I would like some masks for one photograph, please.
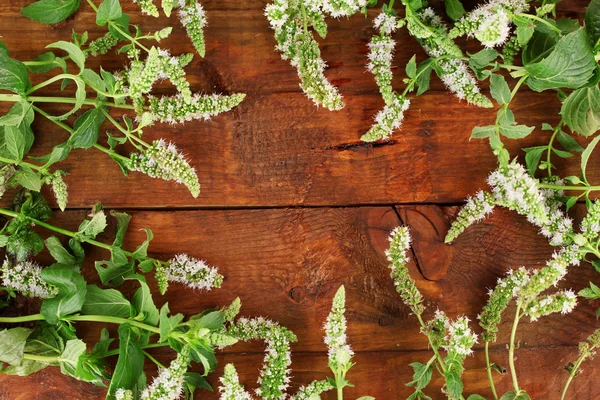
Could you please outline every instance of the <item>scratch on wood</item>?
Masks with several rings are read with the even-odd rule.
[[[372,143],[362,142],[355,142],[347,143],[331,146],[324,147],[323,150],[328,151],[328,150],[341,151],[347,151],[345,150],[353,151],[365,148],[369,149],[370,148],[374,148],[397,144],[396,140],[388,140],[386,141],[376,142]]]

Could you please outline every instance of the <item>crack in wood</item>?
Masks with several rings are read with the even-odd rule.
[[[365,142],[359,141],[361,142],[353,142],[330,146],[324,147],[323,150],[326,151],[332,150],[335,151],[354,151],[359,150],[364,148],[368,149],[381,147],[393,145],[398,142],[395,140],[388,140],[384,141],[371,143]]]
[[[414,260],[418,270],[422,277],[426,280],[431,282],[435,282],[434,280],[427,278],[422,269],[419,260],[413,247],[411,245],[410,250],[410,251]],[[402,224],[404,226],[408,227],[407,222],[403,220],[397,208],[395,205],[392,207],[398,218]]]

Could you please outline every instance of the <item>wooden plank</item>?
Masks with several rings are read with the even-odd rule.
[[[408,397],[413,390],[405,385],[412,380],[412,370],[407,364],[417,361],[425,363],[430,358],[430,352],[374,352],[358,353],[355,357],[356,364],[348,374],[348,379],[355,384],[355,388],[347,388],[344,393],[346,398],[354,399],[364,395],[373,396],[377,399],[399,399]],[[567,376],[563,366],[577,357],[577,349],[572,347],[556,347],[540,349],[518,349],[516,367],[519,373],[519,384],[534,398],[558,398]],[[80,382],[62,375],[57,368],[50,368],[29,377],[19,378],[0,377],[0,399],[21,400],[60,400],[100,399],[104,398],[105,389]],[[327,355],[322,353],[293,353],[292,358],[292,377],[290,394],[294,392],[298,387],[331,374],[327,367]],[[235,363],[241,381],[249,390],[257,387],[256,381],[263,358],[263,354],[224,354],[217,356],[219,363],[216,371],[207,378],[216,391],[219,384],[218,380],[226,363]],[[467,359],[464,377],[466,395],[475,393],[490,397],[482,352],[476,352],[474,356]],[[597,362],[592,361],[583,365],[583,372],[570,385],[569,399],[594,399],[600,384],[593,377],[600,372]],[[447,398],[440,391],[443,381],[436,374],[425,392],[435,400]],[[496,373],[495,378],[499,394],[512,389],[510,375],[501,376]],[[195,395],[204,400],[218,399],[218,394],[200,390]],[[172,353],[167,354],[153,350],[153,354],[162,362],[167,362],[173,357]],[[492,351],[491,358],[505,364],[507,358]],[[145,372],[150,376],[156,375],[156,368],[149,365]],[[328,393],[321,397],[325,400],[336,400],[335,393]]]
[[[67,160],[55,166],[70,173],[65,179],[70,186],[70,207],[87,207],[98,201],[112,207],[202,207],[394,204],[420,202],[447,204],[461,202],[466,196],[486,187],[485,178],[497,164],[486,140],[468,140],[473,126],[491,124],[495,117],[494,110],[483,111],[461,104],[454,98],[441,93],[434,93],[415,99],[407,113],[403,128],[388,141],[374,146],[360,143],[359,138],[371,125],[371,118],[381,106],[379,95],[360,95],[352,99],[344,110],[335,113],[317,109],[300,94],[251,95],[231,113],[207,122],[188,123],[184,127],[159,125],[145,131],[145,140],[151,141],[162,137],[176,142],[198,172],[203,193],[195,200],[182,185],[152,179],[139,173],[124,177],[116,163],[103,153],[95,150],[75,150]],[[513,109],[519,122],[540,127],[543,122],[556,122],[559,105],[553,95],[524,94],[515,101]],[[33,155],[48,154],[54,145],[66,140],[68,136],[49,121],[38,118],[33,124],[37,137]],[[523,154],[518,148],[545,144],[552,132],[538,130],[525,139],[505,141],[512,154]],[[578,160],[574,157],[568,160],[556,160],[565,175],[578,175]],[[592,183],[600,180],[600,161],[593,157],[588,166],[588,177]],[[46,108],[57,115],[60,110]]]
[[[144,238],[142,227],[154,230],[156,241],[149,247],[153,256],[165,260],[182,251],[206,259],[209,264],[217,265],[226,278],[222,289],[204,293],[190,291],[174,284],[165,296],[156,295],[158,305],[168,302],[172,311],[192,315],[205,309],[228,305],[237,295],[242,299],[242,315],[269,317],[298,333],[297,351],[324,351],[322,325],[329,311],[333,294],[342,283],[347,287],[349,331],[352,345],[357,351],[402,350],[427,350],[427,342],[419,333],[417,322],[400,300],[390,279],[384,254],[389,231],[400,223],[396,213],[389,207],[360,208],[149,212],[134,212],[126,247],[132,249]],[[507,269],[522,266],[533,268],[543,265],[553,251],[525,220],[498,209],[490,219],[471,228],[451,246],[440,242],[456,208],[408,206],[399,208],[400,215],[414,233],[416,262],[409,265],[410,271],[427,300],[427,319],[438,307],[453,317],[463,314],[474,320],[487,300],[487,291]],[[582,301],[576,312],[565,316],[551,316],[536,324],[522,323],[518,338],[527,346],[575,345],[595,329],[595,305]],[[572,270],[563,284],[578,290],[597,280],[597,273],[587,264]],[[55,224],[75,229],[86,213],[81,211],[56,214]],[[512,312],[509,308],[501,325],[498,346],[502,347],[508,340]],[[92,264],[86,264],[86,275],[91,283],[98,280]],[[228,351],[260,351],[260,346],[241,345]],[[80,324],[92,338],[97,338],[99,327]],[[102,260],[108,253],[90,250],[88,260]],[[136,288],[133,284],[123,289],[129,297]],[[111,242],[110,234],[101,239]],[[36,312],[37,302],[29,311]],[[45,255],[42,261],[50,262]]]

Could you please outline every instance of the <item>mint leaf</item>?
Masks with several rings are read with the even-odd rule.
[[[21,10],[21,14],[28,18],[41,23],[48,24],[54,24],[63,21],[78,9],[80,4],[80,0],[40,0],[26,7]]]
[[[548,56],[539,62],[524,66],[530,75],[527,80],[527,84],[533,91],[541,91],[549,89],[567,88],[571,88],[575,89],[587,83],[592,76],[597,65],[590,45],[584,30],[580,29],[561,38]]]
[[[415,390],[420,390],[426,387],[429,383],[431,381],[433,369],[432,365],[423,364],[418,362],[414,362],[408,365],[413,368],[413,380],[406,385],[409,386],[414,386]]]
[[[522,54],[522,60],[524,65],[532,64],[538,62],[550,54],[557,42],[558,38],[555,32],[547,33],[535,31],[532,37],[524,48]]]
[[[141,286],[136,292],[133,297],[132,300],[133,305],[137,313],[137,319],[149,325],[156,326],[159,324],[159,310],[155,305],[148,285],[144,281],[139,281]]]
[[[531,19],[516,15],[513,17],[513,21],[517,27],[516,31],[517,35],[517,40],[520,45],[525,45],[531,38],[533,34],[535,29],[535,25],[533,24]]]
[[[529,172],[532,177],[534,177],[540,160],[544,152],[548,148],[545,146],[539,146],[535,147],[527,148],[522,149],[527,153],[525,158],[527,167]]]
[[[0,362],[6,363],[19,366],[23,358],[24,349],[28,338],[32,331],[29,329],[21,327],[16,327],[18,328],[6,329],[0,332]]]
[[[64,248],[57,237],[53,236],[45,240],[46,247],[49,251],[52,256],[57,262],[62,264],[67,265],[77,266],[77,262],[74,256]]]
[[[0,126],[19,126],[23,122],[28,125],[32,124],[34,117],[34,113],[32,108],[30,104],[24,101],[20,101],[15,103],[11,109],[4,116],[0,117]]]
[[[92,220],[84,220],[80,225],[77,233],[93,239],[107,227],[107,220],[106,216],[99,203],[93,207],[92,216]]]
[[[14,180],[20,185],[27,189],[31,190],[35,192],[39,192],[43,184],[42,178],[39,172],[36,172],[30,169],[21,169],[15,173]]]
[[[592,46],[597,50],[600,46],[600,0],[591,0],[586,10],[585,19],[585,28],[589,37],[591,41]]]
[[[124,297],[122,293],[114,289],[101,289],[95,285],[88,285],[85,300],[81,310],[83,314],[94,315],[103,315],[120,317],[125,318],[129,318],[132,310],[130,302]]]
[[[505,79],[502,75],[496,74],[492,74],[490,78],[490,88],[492,97],[501,105],[509,103],[511,98],[511,92],[507,83]]]
[[[581,172],[584,182],[587,182],[586,173],[587,164],[592,153],[594,149],[600,140],[600,136],[597,136],[590,142],[582,153],[581,158]]]
[[[566,125],[574,132],[587,137],[595,133],[600,127],[600,89],[597,85],[592,87],[584,87],[576,90],[569,95],[562,105],[560,114],[561,114]]]
[[[450,398],[453,399],[460,399],[463,389],[463,385],[464,386],[459,374],[453,371],[449,371],[445,373],[446,385],[446,389]]]
[[[122,16],[122,11],[121,6],[118,0],[104,0],[98,8],[96,19],[96,23],[101,26],[105,25],[110,21],[116,20]]]
[[[54,48],[63,50],[68,53],[69,56],[76,65],[80,68],[80,72],[83,72],[86,57],[80,48],[76,45],[70,42],[62,41],[58,41],[46,46],[46,48]]]
[[[487,138],[494,134],[496,128],[492,125],[488,125],[490,126],[478,127],[473,128],[471,135],[471,138],[476,138],[478,139]]]
[[[73,339],[67,341],[63,352],[60,357],[60,365],[61,373],[74,377],[78,377],[77,371],[79,362],[81,356],[85,355],[86,351],[86,343],[79,339]]]
[[[0,90],[8,90],[17,93],[22,93],[31,88],[31,84],[28,75],[27,69],[23,63],[14,59],[10,58],[6,49],[0,47]]]
[[[409,78],[414,79],[416,75],[417,71],[416,59],[416,55],[413,55],[412,57],[407,64],[405,69],[406,73]]]
[[[561,130],[560,130],[557,135],[557,139],[560,144],[567,150],[571,151],[580,152],[584,151],[584,148],[579,145],[575,139]]]
[[[591,282],[590,283],[590,287],[582,289],[578,294],[583,297],[589,300],[594,300],[600,298],[600,288]]]
[[[54,56],[56,55],[52,52],[46,52],[36,57],[32,61],[38,64],[33,64],[27,65],[28,70],[33,73],[39,74],[43,74],[48,72],[55,68],[60,67],[65,73],[67,69],[66,61],[62,58]]]
[[[160,311],[160,326],[159,324],[160,332],[160,336],[159,343],[167,340],[169,335],[178,325],[182,321],[184,317],[182,314],[178,314],[169,317],[169,311],[168,303],[164,304]]]
[[[79,148],[88,149],[98,142],[99,135],[101,126],[106,118],[104,114],[100,108],[94,108],[87,111],[83,114],[75,121],[74,126],[75,133],[71,137],[68,142],[73,148]]]
[[[13,159],[17,165],[22,160],[25,153],[26,140],[24,136],[22,131],[16,126],[4,126],[4,142],[5,150],[4,152],[12,161]]]
[[[110,211],[111,216],[115,217],[117,221],[117,225],[115,237],[113,244],[114,247],[121,247],[123,244],[124,238],[128,228],[131,219],[131,215],[122,212],[118,212]]]
[[[508,126],[499,126],[499,130],[502,135],[508,138],[515,139],[519,139],[527,136],[532,133],[535,127],[531,127],[524,125],[512,125]]]
[[[114,396],[115,391],[120,388],[127,390],[135,387],[143,373],[144,363],[144,355],[137,340],[136,335],[129,324],[124,324],[119,326],[118,330],[119,342],[119,355],[108,390],[109,395]]]
[[[469,65],[473,68],[480,69],[486,67],[489,63],[497,58],[500,54],[495,50],[490,48],[486,48],[474,54],[470,55],[469,61]]]
[[[60,319],[66,316],[80,311],[84,303],[87,289],[85,281],[81,275],[78,268],[57,263],[42,270],[41,277],[48,283],[58,288],[59,293],[56,297],[44,300],[42,304],[40,312],[49,324],[54,324],[58,323]]]
[[[445,3],[445,10],[447,15],[454,21],[458,20],[459,19],[465,14],[465,10],[460,0],[445,0],[444,5]]]

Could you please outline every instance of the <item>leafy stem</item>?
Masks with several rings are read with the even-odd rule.
[[[37,96],[26,96],[25,100],[32,103],[53,103],[72,104],[76,104],[77,100],[75,98],[65,97]],[[136,108],[133,105],[123,104],[117,104],[113,102],[110,102],[97,99],[87,99],[82,103],[85,105],[95,106],[100,105],[115,108],[127,109],[132,110]],[[23,97],[15,94],[0,94],[0,101],[11,102],[18,102],[23,100]]]
[[[125,135],[128,139],[138,150],[143,151],[143,148],[140,148],[138,144],[134,143],[135,141],[142,145],[142,146],[146,148],[150,147],[150,145],[134,134],[130,131],[122,127],[122,125],[111,116],[107,110],[100,108],[100,109],[107,119],[121,132]]]
[[[0,156],[0,162],[6,164],[22,165],[26,166],[31,169],[34,170],[44,173],[48,171],[47,170],[44,166],[39,166],[23,161],[14,160]]]
[[[586,358],[586,354],[581,354],[578,358],[573,366],[569,371],[569,376],[562,391],[560,400],[564,400],[569,387],[574,377],[576,376],[581,364],[585,359]]]
[[[59,74],[35,86],[34,86],[26,92],[26,96],[34,92],[55,82],[65,79],[69,79],[73,80],[77,78],[77,76],[70,74]]]
[[[489,341],[485,339],[484,348],[486,364],[486,369],[489,382],[492,393],[495,400],[498,400],[498,396],[496,390],[495,385],[492,374],[492,365],[490,361],[489,352]]]
[[[514,362],[515,342],[515,338],[518,325],[519,321],[521,317],[521,304],[519,301],[516,308],[515,316],[512,327],[511,332],[509,346],[509,365],[513,386],[516,396],[520,391]]]
[[[557,135],[560,131],[562,127],[563,123],[563,122],[562,118],[561,120],[554,130],[547,147],[547,164],[548,176],[551,177],[552,175],[552,169],[551,158],[553,146],[552,146],[555,139]]]
[[[561,35],[562,31],[554,25],[550,23],[544,19],[539,17],[535,15],[523,13],[522,13],[513,14],[516,16],[530,19],[541,23],[545,25],[552,30]]]

